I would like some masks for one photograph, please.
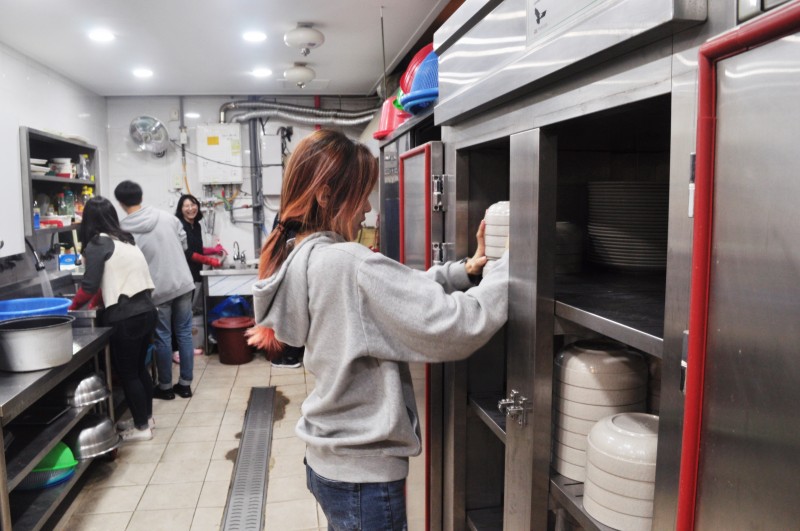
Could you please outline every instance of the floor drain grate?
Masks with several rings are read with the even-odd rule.
[[[253,387],[251,392],[245,417],[240,445],[233,473],[232,485],[229,491],[222,522],[221,531],[233,531],[244,530],[251,531],[264,529],[264,507],[266,500],[273,421],[273,408],[275,393],[275,387]]]

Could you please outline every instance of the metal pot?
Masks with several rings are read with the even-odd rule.
[[[66,315],[40,316],[19,318],[0,322],[0,369],[13,372],[21,372],[41,370],[59,366],[68,363],[73,357],[73,345],[72,324],[76,317]]]

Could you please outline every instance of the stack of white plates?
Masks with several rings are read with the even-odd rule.
[[[583,481],[585,476],[587,436],[596,422],[605,417],[621,412],[644,411],[647,392],[647,366],[642,356],[621,344],[607,340],[581,340],[567,346],[559,353],[555,360],[552,463],[555,470],[566,477],[578,481]]]
[[[594,518],[605,525],[625,531],[650,531],[652,523],[653,502],[658,430],[658,416],[642,413],[622,413],[602,419],[593,427],[588,436],[587,465],[583,499],[584,508]]]
[[[47,159],[30,158],[30,172],[36,174],[43,174],[50,170],[50,168],[47,164]]]
[[[570,222],[562,221],[556,223],[556,246],[555,269],[555,273],[580,273],[583,259],[583,231],[577,224]]]
[[[486,246],[485,251],[488,261],[484,269],[484,273],[491,269],[493,262],[501,257],[506,249],[508,244],[510,214],[509,201],[503,201],[491,205],[487,210],[485,216],[485,242]]]
[[[658,416],[660,409],[660,395],[661,373],[661,360],[657,358],[651,358],[649,365],[648,403],[648,411]]]
[[[668,185],[662,183],[613,181],[588,183],[588,194],[589,211],[587,229],[589,239],[588,258],[592,262],[618,269],[647,271],[666,269],[668,206]]]

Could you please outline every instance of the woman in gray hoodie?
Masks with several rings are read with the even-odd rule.
[[[352,142],[340,133],[320,129],[301,141],[287,163],[280,205],[281,221],[269,236],[261,252],[259,277],[253,291],[257,326],[249,332],[249,343],[273,352],[280,343],[305,347],[305,368],[315,376],[315,388],[305,400],[295,433],[306,443],[307,483],[327,517],[330,530],[401,530],[407,528],[404,491],[409,457],[421,453],[420,425],[408,362],[444,362],[464,359],[488,341],[507,320],[508,257],[504,257],[476,287],[472,283],[483,270],[483,223],[478,234],[479,250],[471,259],[447,263],[424,272],[408,268],[353,241],[370,207],[368,197],[377,180],[377,162],[365,146]],[[296,230],[295,239],[287,235]]]

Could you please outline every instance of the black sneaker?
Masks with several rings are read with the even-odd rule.
[[[175,392],[171,389],[163,389],[157,386],[153,389],[153,399],[169,400],[173,400],[175,397]]]
[[[189,385],[183,385],[178,383],[174,385],[172,389],[174,393],[183,398],[188,398],[192,397],[192,393],[191,389]]]
[[[270,362],[272,366],[278,368],[298,368],[302,366],[302,361],[297,357],[290,355],[284,355]]]

